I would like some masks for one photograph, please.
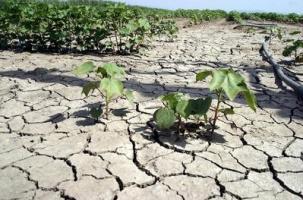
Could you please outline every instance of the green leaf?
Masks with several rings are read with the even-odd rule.
[[[101,74],[103,78],[104,78],[108,77],[107,71],[102,67],[98,67],[96,73]]]
[[[93,118],[98,120],[102,113],[102,109],[100,108],[93,108],[90,110],[90,114],[92,117]]]
[[[125,74],[124,70],[122,70],[124,69],[120,67],[115,64],[111,63],[109,63],[102,66],[103,69],[104,67],[105,72],[106,70],[107,76],[114,78],[120,78],[124,76]]]
[[[94,71],[94,70],[96,66],[92,63],[94,62],[89,61],[84,63],[79,66],[74,70],[73,71],[74,74],[79,76],[82,75],[87,74],[93,71]]]
[[[162,97],[161,99],[167,107],[175,111],[176,111],[176,108],[179,101],[184,98],[184,95],[180,93],[174,92],[172,93],[170,93]]]
[[[222,69],[213,72],[213,78],[210,83],[210,87],[209,85],[211,91],[222,89],[223,89],[225,93],[230,100],[234,100],[234,99],[238,94],[238,93],[246,90],[246,88],[244,88],[239,84],[243,82],[244,82],[244,78],[239,74],[235,72],[231,69],[227,70],[226,69]]]
[[[234,100],[235,98],[238,94],[243,92],[247,102],[250,107],[254,110],[256,110],[256,99],[253,94],[248,88],[245,83],[245,79],[238,73],[231,69],[221,69],[213,72],[213,77],[211,81],[209,86],[211,91],[217,90],[221,90],[222,89],[230,100]],[[205,75],[201,75],[202,78],[207,75],[203,74]]]
[[[172,110],[168,108],[159,108],[154,114],[154,120],[159,128],[162,129],[167,129],[173,126],[174,122],[176,121],[176,117],[173,110]]]
[[[189,104],[189,100],[181,99],[183,100],[178,101],[176,108],[176,113],[177,113],[182,116],[182,117],[186,119],[190,116],[191,112],[191,109]]]
[[[116,79],[110,78],[104,78],[103,80],[102,78],[100,85],[100,89],[105,92],[107,100],[108,101],[112,100],[112,99],[120,96],[123,95],[123,83],[120,81]]]
[[[222,85],[222,88],[227,96],[230,100],[234,100],[235,98],[238,94],[239,93],[246,90],[247,89],[243,87],[239,84],[241,83],[245,80],[244,79],[241,75],[236,73],[232,70],[229,70]]]
[[[99,81],[93,81],[95,82],[90,82],[84,85],[82,91],[82,93],[84,93],[86,97],[87,97],[92,90],[92,92],[99,87],[100,83]]]
[[[199,72],[196,76],[196,81],[201,81],[208,77],[210,75],[212,75],[212,71],[206,70],[205,71]]]
[[[128,22],[128,24],[126,26],[119,29],[119,33],[123,35],[124,36],[128,36],[135,31],[136,31],[137,27],[136,23],[132,20],[133,21]]]
[[[150,24],[148,20],[144,18],[140,18],[138,21],[140,27],[142,27],[146,30],[150,29],[151,25],[150,27]]]
[[[296,42],[295,40],[291,46],[289,46],[285,47],[285,48],[282,54],[284,55],[282,56],[288,56],[292,54],[292,52],[296,52],[299,48],[303,48],[303,40],[296,40]]]
[[[123,91],[123,94],[129,102],[133,102],[134,98],[133,93],[133,91],[126,89]]]
[[[223,113],[225,115],[230,115],[235,114],[234,110],[231,108],[226,108],[224,109],[220,109],[219,111]]]
[[[286,47],[285,47],[282,53],[282,55],[286,57],[291,55],[292,52],[296,50],[295,46],[288,46]]]
[[[190,106],[191,112],[190,110],[191,115],[197,115],[201,116],[206,114],[208,111],[211,105],[212,99],[211,97],[208,97],[204,99],[202,98],[201,98],[194,100],[190,100]]]
[[[245,100],[246,100],[246,102],[250,108],[256,112],[257,104],[256,98],[254,94],[248,89],[247,90],[243,92]]]
[[[217,89],[221,88],[222,85],[226,77],[228,71],[226,70],[218,70],[213,72],[213,78],[210,83],[209,87],[211,91],[217,90]]]
[[[186,119],[188,119],[189,116],[193,115],[197,115],[201,116],[207,113],[211,105],[212,99],[211,97],[207,97],[206,99],[201,98],[199,99],[192,99],[186,100],[188,99],[182,99],[178,101],[176,108],[176,113],[177,113],[181,116]]]

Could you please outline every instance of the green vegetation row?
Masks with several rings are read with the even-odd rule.
[[[133,52],[137,52],[143,47],[147,47],[150,41],[155,37],[161,38],[163,36],[169,40],[173,39],[176,35],[178,29],[175,22],[175,18],[185,18],[189,19],[191,24],[198,24],[204,21],[211,21],[221,19],[238,22],[249,19],[258,20],[266,20],[293,23],[303,23],[303,16],[296,14],[291,14],[285,15],[274,13],[251,13],[227,12],[220,10],[179,10],[173,11],[169,10],[126,5],[121,3],[115,3],[107,1],[84,0],[0,0],[0,50],[8,50],[33,51],[46,52],[82,52],[115,53],[128,54]]]
[[[282,14],[271,12],[240,12],[234,11],[228,12],[221,10],[213,10],[205,9],[201,10],[197,9],[183,9],[171,10],[155,8],[151,8],[140,6],[134,6],[128,5],[130,9],[139,11],[147,15],[156,15],[167,18],[185,18],[190,19],[192,23],[197,23],[205,21],[210,21],[220,19],[226,19],[230,21],[234,21],[238,22],[242,20],[255,20],[260,21],[264,20],[269,21],[291,23],[303,23],[303,16],[295,13],[286,14]],[[95,0],[67,0],[66,3],[71,4],[86,4],[97,5],[104,4],[108,5],[113,3],[109,1]],[[56,2],[56,0],[39,0],[46,2]]]
[[[8,0],[0,1],[0,49],[15,49],[25,51],[36,51],[67,52],[75,51],[85,52],[90,51],[102,53],[112,52],[117,53],[125,53],[138,52],[140,47],[144,47],[154,36],[168,36],[169,39],[173,38],[178,29],[174,21],[167,19],[163,19],[157,15],[145,13],[143,9],[137,8],[132,8],[120,3],[96,3],[90,2],[82,3],[76,2],[40,1]]]
[[[251,13],[241,12],[243,13],[233,11],[229,13],[228,14],[227,20],[232,21],[240,22],[243,20],[247,20],[266,21],[280,22],[287,23],[303,23],[303,15],[295,14],[297,13],[283,14],[275,13],[271,12],[267,13]]]
[[[245,20],[268,21],[280,22],[287,23],[303,23],[303,15],[296,14],[296,13],[285,14],[271,13],[273,12],[267,13],[256,13],[238,12],[234,11],[228,12],[226,12],[222,10],[186,10],[180,9],[175,11],[174,10],[173,16],[176,17],[181,17],[190,19],[192,25],[193,24],[198,24],[204,21],[211,21],[221,19],[225,19],[228,21],[233,21],[239,23]]]

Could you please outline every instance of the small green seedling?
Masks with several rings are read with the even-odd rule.
[[[271,38],[276,37],[280,40],[282,40],[284,34],[285,34],[283,29],[279,27],[271,27],[270,30],[270,36]]]
[[[266,38],[265,36],[266,42],[268,42],[268,44],[271,44],[272,40],[275,38],[279,39],[281,41],[283,37],[285,34],[285,30],[280,27],[274,26],[268,26],[270,27],[266,27],[264,28],[266,29],[259,33],[263,34],[267,34]]]
[[[170,93],[161,97],[164,107],[159,109],[155,111],[154,115],[154,119],[159,129],[168,129],[172,127],[177,120],[177,130],[179,134],[182,124],[182,118],[187,119],[191,116],[198,117],[205,116],[210,107],[212,101],[211,97],[195,99],[190,99],[182,93]]]
[[[97,90],[105,101],[105,112],[104,114],[107,120],[108,119],[109,109],[109,104],[114,100],[121,97],[124,97],[131,101],[133,100],[133,96],[132,91],[125,89],[123,84],[121,80],[124,77],[125,73],[123,69],[115,64],[109,63],[98,67],[89,61],[84,63],[76,68],[73,72],[74,74],[79,76],[82,75],[86,75],[91,73],[95,73],[96,80],[89,82],[83,86],[82,93],[87,97],[91,93]],[[101,115],[102,115],[102,111],[100,107],[91,109],[90,113],[93,118],[98,120]]]
[[[298,51],[301,49],[303,49],[303,40],[290,40],[288,41],[293,43],[292,44],[287,46],[287,48],[286,46],[283,52],[283,56],[285,56],[286,57],[291,55],[294,54],[295,60],[295,62],[303,62],[303,53],[298,54]]]
[[[245,79],[238,73],[231,69],[218,69],[220,70],[210,71],[208,70],[200,72],[196,75],[196,81],[201,81],[205,79],[209,76],[213,77],[209,85],[209,89],[216,94],[217,98],[217,104],[215,108],[215,112],[212,123],[210,122],[212,127],[211,134],[213,134],[216,127],[216,123],[218,118],[218,113],[221,112],[225,115],[234,114],[234,110],[230,108],[226,109],[220,109],[220,105],[224,100],[224,94],[229,100],[233,101],[238,94],[243,94],[247,104],[252,110],[256,111],[257,104],[256,102],[256,98],[252,91],[248,87],[245,82]]]

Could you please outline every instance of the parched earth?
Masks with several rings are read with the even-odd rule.
[[[272,68],[260,58],[258,51],[265,35],[261,33],[233,29],[234,25],[214,23],[180,30],[177,40],[172,43],[160,41],[153,42],[153,48],[141,56],[107,56],[53,55],[5,52],[0,53],[0,199],[51,199],[83,200],[112,199],[145,199],[149,200],[160,199],[192,200],[203,199],[263,199],[298,200],[303,198],[303,110],[302,105],[290,89],[279,89],[275,84]],[[258,108],[256,114],[249,109],[241,97],[237,98],[235,102],[225,102],[224,106],[233,106],[237,114],[226,117],[222,116],[218,123],[218,127],[211,141],[192,134],[178,137],[172,132],[154,132],[146,124],[152,117],[152,113],[161,105],[158,96],[173,91],[183,92],[195,97],[208,95],[207,82],[195,83],[195,72],[205,69],[214,69],[220,67],[231,67],[243,74],[256,94],[258,101]],[[108,121],[104,120],[96,124],[88,115],[88,109],[100,101],[96,94],[86,98],[81,94],[81,87],[90,77],[76,77],[70,72],[74,67],[88,60],[100,64],[108,62],[114,62],[124,65],[127,72],[126,87],[135,90],[135,101],[133,105],[122,99],[111,104],[112,113]],[[287,73],[298,81],[303,81],[303,65],[299,66],[286,66]],[[282,45],[280,41],[274,40],[271,46],[277,60],[286,59],[281,57]],[[294,26],[287,26],[288,31],[302,29]]]

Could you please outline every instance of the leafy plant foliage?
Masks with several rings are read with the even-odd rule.
[[[273,12],[267,13],[259,13],[261,12],[254,13],[238,12],[236,11],[226,12],[222,10],[197,10],[199,9],[192,10],[188,10],[180,9],[175,11],[173,12],[175,13],[169,13],[170,16],[181,17],[189,19],[191,25],[196,25],[201,23],[205,21],[212,21],[221,19],[225,19],[228,21],[234,21],[232,22],[240,23],[244,20],[265,21],[263,20],[270,21],[278,22],[297,23],[303,23],[303,15],[301,15],[294,13],[287,14],[271,13]]]
[[[160,129],[170,129],[175,123],[177,119],[177,126],[179,132],[182,125],[182,119],[187,119],[191,117],[198,118],[202,116],[205,116],[210,107],[212,101],[211,97],[195,99],[190,99],[182,93],[170,93],[161,97],[162,102],[164,105],[164,107],[157,110],[154,114],[154,119]]]
[[[106,118],[108,118],[109,110],[109,104],[114,100],[121,97],[125,97],[130,101],[134,100],[133,99],[132,91],[125,89],[123,84],[121,80],[124,77],[125,73],[123,69],[115,64],[109,63],[98,67],[89,61],[84,63],[76,68],[73,72],[77,76],[86,75],[90,73],[94,73],[96,80],[89,82],[83,86],[82,92],[86,97],[96,90],[101,95],[105,102],[105,110],[104,114]],[[96,119],[100,117],[102,113],[101,106],[91,109],[91,116]]]
[[[211,129],[211,133],[213,133],[216,127],[216,123],[220,112],[226,115],[235,114],[233,108],[221,108],[220,105],[225,99],[225,97],[232,101],[241,93],[244,97],[246,102],[251,109],[255,111],[257,107],[256,98],[252,91],[248,87],[243,77],[238,73],[231,69],[221,69],[213,71],[206,70],[198,73],[196,76],[196,81],[202,81],[211,76],[212,78],[209,84],[210,91],[216,94],[217,98],[213,119],[208,119],[207,115],[212,103],[212,99],[211,97],[192,99],[181,93],[170,93],[161,97],[161,100],[164,106],[155,111],[153,118],[159,129],[169,129],[175,126],[179,133],[184,127],[183,119],[187,120],[189,119],[196,120],[199,126],[200,119],[203,117],[205,123]]]
[[[252,91],[250,90],[245,82],[245,79],[238,73],[231,69],[221,69],[213,71],[208,71],[208,70],[200,72],[196,75],[196,81],[202,81],[209,76],[213,77],[212,78],[209,84],[210,91],[215,93],[217,97],[217,104],[215,108],[215,112],[212,124],[212,134],[216,127],[216,122],[218,118],[218,113],[221,112],[225,115],[234,113],[233,109],[220,109],[220,105],[224,100],[225,95],[229,100],[233,101],[238,94],[242,94],[244,97],[248,105],[252,110],[256,111],[257,104],[256,102],[256,98]]]
[[[129,7],[121,3],[112,3],[106,2],[98,4],[80,3],[77,4],[72,2],[64,3],[64,1],[50,1],[46,2],[40,1],[2,0],[0,6],[0,49],[14,49],[30,51],[73,52],[92,52],[105,53],[112,52],[126,54],[124,53],[138,52],[140,48],[146,45],[149,39],[158,34],[164,35],[171,37],[176,34],[177,28],[175,22],[170,20],[166,20],[151,13],[144,14],[143,9]]]
[[[299,53],[298,53],[300,49],[303,49],[303,40],[297,39],[299,40],[292,40],[289,42],[293,42],[291,44],[286,47],[285,48],[283,51],[283,56],[285,56],[286,57],[291,55],[294,54],[295,60],[297,62],[303,62],[303,52]],[[298,33],[296,32],[296,34],[300,34]],[[292,34],[295,35],[295,33]]]

